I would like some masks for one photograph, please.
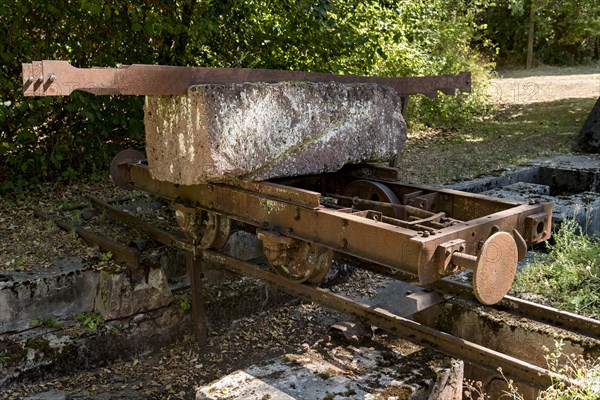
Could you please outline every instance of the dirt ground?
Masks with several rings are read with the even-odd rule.
[[[341,317],[314,305],[301,303],[286,306],[274,312],[268,312],[244,319],[230,327],[210,333],[210,346],[204,349],[197,348],[188,338],[153,354],[142,355],[132,360],[86,372],[47,381],[25,385],[0,392],[0,399],[20,399],[32,394],[51,391],[78,399],[144,398],[193,399],[195,388],[228,373],[285,352],[301,352],[325,336],[329,324]],[[67,188],[50,185],[44,189],[44,196],[18,199],[0,199],[0,224],[4,226],[0,233],[0,275],[3,270],[26,270],[36,263],[36,257],[41,257],[41,264],[48,262],[48,258],[83,253],[90,257],[99,257],[99,253],[81,243],[72,235],[62,232],[52,224],[35,218],[31,210],[34,208],[68,217],[68,210],[85,200],[84,195],[91,190],[104,199],[117,198],[125,194],[113,188],[111,182],[107,179],[100,182],[86,182]],[[578,98],[591,99],[600,97],[600,68],[566,70],[546,69],[506,72],[492,82],[490,91],[499,103],[516,106]],[[410,137],[407,146],[419,150],[404,157],[407,164],[413,166],[433,150],[453,140],[447,135]],[[441,177],[435,171],[438,165],[432,170],[423,168],[408,177],[413,181],[435,181]],[[457,157],[456,151],[449,151],[442,156],[463,163],[462,157]],[[55,240],[50,249],[43,241],[52,235]],[[487,154],[483,153],[478,156],[485,158]],[[66,237],[58,241],[58,235]]]
[[[569,68],[543,67],[530,70],[508,71],[498,73],[498,78],[492,80],[489,91],[493,98],[500,103],[511,104],[521,104],[541,102],[547,102],[566,99],[587,98],[600,98],[600,66],[589,66],[591,67]]]

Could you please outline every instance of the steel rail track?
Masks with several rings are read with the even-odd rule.
[[[416,322],[391,313],[383,309],[369,306],[325,289],[304,284],[294,283],[279,275],[266,271],[258,266],[223,254],[212,250],[204,250],[200,256],[202,260],[214,263],[234,272],[252,276],[262,280],[277,288],[293,295],[319,304],[340,312],[353,315],[373,325],[394,333],[415,343],[420,344],[453,357],[465,360],[494,370],[500,367],[508,375],[542,389],[549,386],[558,379],[568,380],[545,369],[510,356],[495,351],[452,335],[439,331]]]
[[[551,307],[517,298],[512,296],[507,295],[498,303],[490,307],[500,310],[508,312],[537,321],[541,323],[547,324],[582,335],[587,336],[596,340],[600,340],[600,321]],[[457,282],[444,279],[429,286],[431,286],[442,293],[459,295],[471,299],[475,299],[472,293],[472,286],[467,284]]]

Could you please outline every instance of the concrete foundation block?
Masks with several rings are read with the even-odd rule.
[[[94,309],[107,320],[126,317],[131,315],[156,309],[170,304],[173,298],[168,282],[167,278],[161,268],[154,268],[149,270],[148,274],[142,281],[136,282],[128,278],[126,274],[121,273],[117,274],[106,271],[102,271],[100,274]]]
[[[0,281],[0,333],[27,329],[33,319],[50,317],[60,318],[70,315],[90,311],[94,303],[94,296],[97,279],[96,273],[87,266],[78,258],[70,258],[55,262],[53,268],[32,273],[20,272],[12,272],[5,281]]]
[[[434,361],[421,359],[422,354],[414,353],[406,357],[388,350],[363,347],[341,346],[329,350],[332,355],[320,354],[311,350],[303,354],[289,354],[260,365],[254,365],[244,370],[238,370],[198,389],[195,400],[221,400],[228,399],[269,400],[348,399],[364,399],[368,400],[385,399],[434,400],[462,400],[463,370],[463,361],[446,358],[439,358]]]
[[[256,83],[192,86],[184,96],[150,96],[146,98],[145,110],[146,148],[151,176],[158,180],[187,185],[232,179],[261,180],[277,177],[317,174],[336,171],[346,164],[390,161],[402,150],[406,135],[406,125],[400,113],[400,103],[393,89],[383,85],[293,82],[273,83]]]

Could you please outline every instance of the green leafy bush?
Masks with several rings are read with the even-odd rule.
[[[488,38],[496,44],[499,50],[498,59],[499,64],[507,64],[512,65],[519,64],[524,66],[526,57],[529,25],[530,19],[534,24],[534,57],[543,63],[557,65],[569,65],[588,62],[592,60],[598,61],[600,57],[600,3],[596,0],[497,0],[494,6],[487,9],[480,20],[488,25]]]
[[[216,2],[205,0],[160,0],[149,2],[131,2],[123,0],[67,0],[59,4],[46,0],[7,0],[0,4],[0,112],[0,192],[23,190],[41,181],[54,180],[69,182],[83,175],[106,173],[109,161],[117,151],[126,147],[143,147],[143,99],[139,97],[108,97],[77,93],[65,98],[23,98],[21,91],[21,63],[46,59],[64,59],[79,67],[101,66],[106,67],[136,63],[228,67],[253,67],[392,76],[455,73],[470,69],[478,72],[477,77],[484,77],[487,69],[471,46],[472,42],[483,43],[481,33],[485,26],[476,23],[479,12],[492,4],[488,0],[452,2],[448,0],[391,2],[383,0],[352,1],[332,0],[228,0]],[[418,98],[411,108],[411,120],[437,124],[442,118],[467,117],[485,105],[480,91],[474,96],[462,96],[457,99],[445,98],[436,102]]]
[[[560,230],[553,235],[554,244],[549,244],[549,253],[545,259],[536,261],[526,267],[517,277],[514,288],[517,292],[532,292],[541,294],[548,298],[553,304],[562,309],[591,315],[596,318],[600,318],[600,238],[589,236],[582,232],[574,219],[568,219],[562,223]]]

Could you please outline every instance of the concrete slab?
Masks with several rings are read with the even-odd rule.
[[[319,399],[378,399],[382,398],[423,399],[462,399],[463,363],[400,339],[389,339],[382,343],[376,340],[368,342],[369,346],[357,346],[365,341],[363,337],[348,341],[357,345],[335,345],[325,339],[302,354],[288,354],[264,364],[252,366],[244,370],[236,371],[198,390],[196,400],[251,399],[262,400]],[[440,295],[392,278],[379,277],[375,292],[364,294],[354,292],[350,283],[332,289],[362,303],[406,317],[445,301]],[[331,336],[338,331],[331,329]]]
[[[147,96],[145,107],[146,149],[151,174],[155,179],[185,185],[232,179],[261,180],[277,177],[293,176],[338,171],[343,165],[367,162],[386,162],[392,159],[402,150],[406,135],[406,125],[399,111],[400,103],[393,89],[384,85],[298,82],[285,82],[276,84],[256,83],[192,86],[186,96]]]
[[[5,273],[3,279],[0,283],[0,333],[22,330],[28,328],[32,319],[53,315],[58,318],[83,312],[89,311],[93,308],[98,276],[96,272],[79,258],[69,258],[62,260],[57,260],[54,267],[38,271]]]
[[[483,192],[483,194],[495,197],[527,202],[531,199],[535,199],[544,202],[551,202],[553,206],[553,225],[559,226],[565,220],[570,220],[574,219],[589,235],[600,231],[600,194],[592,192],[584,192],[568,196],[554,196],[538,194],[540,185],[521,183],[512,185],[508,185],[504,187]]]
[[[497,351],[503,354],[515,357],[547,369],[547,353],[544,348],[554,351],[557,341],[562,343],[562,355],[586,356],[593,360],[600,356],[600,342],[592,338],[526,319],[508,312],[482,307],[476,302],[457,298],[433,306],[413,316],[415,320],[423,324]],[[477,365],[465,363],[465,376],[471,380],[483,382],[484,392],[494,399],[501,398],[507,389],[505,382],[497,371],[486,370]],[[525,399],[537,399],[537,391],[524,382],[516,382]]]
[[[289,354],[262,365],[255,365],[244,370],[236,371],[214,382],[199,389],[196,396],[197,400],[223,400],[227,399],[268,400],[359,399],[399,398],[404,399],[462,399],[463,365],[461,361],[427,355],[416,352],[406,356],[385,348],[338,346],[323,352],[311,349],[303,354]]]
[[[454,182],[444,186],[459,190],[484,194],[492,196],[526,202],[532,200],[544,201],[553,203],[553,223],[558,226],[566,219],[575,219],[579,225],[585,229],[588,234],[600,233],[600,156],[590,155],[562,155],[551,158],[531,161],[526,166],[515,168],[508,168],[493,175],[480,177],[472,180],[460,182]]]

